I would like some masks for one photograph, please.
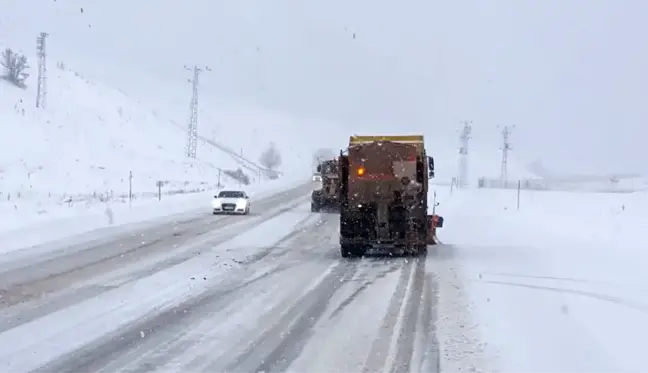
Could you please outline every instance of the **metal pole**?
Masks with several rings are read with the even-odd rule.
[[[432,215],[435,215],[436,207],[436,189],[433,193],[433,206]]]
[[[38,63],[38,74],[37,87],[36,108],[45,108],[46,88],[46,75],[47,71],[46,66],[46,39],[49,34],[42,32],[37,39]]]
[[[517,193],[517,210],[521,209],[520,208],[520,198],[521,184],[521,180],[518,180]]]
[[[462,130],[460,138],[459,159],[459,172],[457,176],[457,188],[463,188],[467,187],[468,169],[468,164],[469,142],[471,140],[472,126],[472,121],[463,121],[464,126]]]
[[[132,171],[129,171],[129,205],[131,204],[132,200]]]

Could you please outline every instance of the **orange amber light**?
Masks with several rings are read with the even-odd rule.
[[[365,169],[363,167],[359,167],[361,168],[358,168],[357,172],[358,176],[363,176],[365,173]]]

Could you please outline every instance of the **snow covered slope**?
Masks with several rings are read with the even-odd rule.
[[[183,126],[174,125],[173,119],[151,109],[147,105],[119,90],[89,79],[60,63],[52,62],[48,74],[48,92],[45,108],[37,109],[35,105],[36,91],[33,67],[27,89],[21,89],[4,80],[0,80],[0,129],[4,135],[0,137],[0,215],[4,223],[12,222],[11,227],[17,227],[29,221],[78,213],[106,200],[126,202],[131,192],[134,199],[157,198],[160,191],[165,196],[176,194],[196,192],[215,188],[219,185],[239,184],[220,171],[240,168],[258,185],[258,174],[253,167],[244,167],[229,154],[203,140],[198,141],[199,150],[197,160],[185,157],[186,131]],[[30,64],[34,66],[35,59],[29,58]],[[158,180],[164,182],[160,190]],[[247,118],[238,117],[239,123]],[[253,127],[256,122],[247,122]]]
[[[643,341],[648,330],[648,293],[645,270],[648,260],[642,238],[647,224],[648,194],[641,192],[630,194],[608,194],[522,191],[519,211],[515,190],[483,190],[456,191],[451,195],[440,195],[441,204],[438,211],[446,217],[446,225],[439,234],[443,244],[437,251],[437,272],[443,280],[441,313],[448,314],[439,329],[444,350],[442,366],[448,371],[464,371],[470,365],[484,371],[521,372],[585,372],[642,371],[645,366]]]
[[[203,152],[196,161],[183,156],[185,132],[159,117],[121,92],[85,79],[72,71],[52,67],[49,73],[47,104],[45,109],[35,109],[35,83],[32,79],[27,90],[21,90],[1,80],[0,119],[3,135],[0,139],[0,191],[5,199],[20,198],[57,198],[79,194],[110,194],[121,195],[129,193],[129,176],[132,171],[132,189],[135,194],[157,191],[156,182],[160,180],[170,182],[165,188],[188,190],[218,184],[218,167],[225,168],[236,166],[228,157],[216,157],[218,152]]]

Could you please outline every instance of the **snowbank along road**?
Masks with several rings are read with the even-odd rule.
[[[213,217],[207,207],[204,216],[98,242],[91,242],[32,257],[23,254],[13,260],[4,259],[0,275],[0,368],[4,371],[74,372],[221,371],[253,372],[300,371],[356,371],[371,372],[438,371],[438,354],[434,328],[438,289],[433,274],[427,274],[425,258],[383,258],[341,259],[337,244],[338,214],[311,214],[309,207],[310,185],[304,185],[255,202],[251,217]]]

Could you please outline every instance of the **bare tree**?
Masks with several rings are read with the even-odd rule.
[[[1,58],[0,63],[6,70],[6,75],[3,77],[8,81],[21,88],[26,88],[25,80],[31,75],[25,71],[30,67],[27,62],[27,58],[23,55],[15,52],[12,49],[8,48],[2,53],[2,60]]]
[[[269,147],[261,154],[260,159],[260,163],[267,168],[271,170],[275,170],[281,164],[282,160],[280,152],[274,143],[270,143]]]

